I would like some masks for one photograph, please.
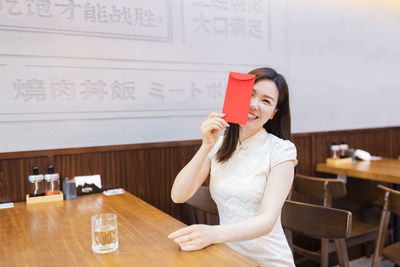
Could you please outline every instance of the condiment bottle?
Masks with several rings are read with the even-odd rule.
[[[59,194],[60,190],[60,183],[59,179],[60,177],[58,173],[54,173],[54,168],[51,164],[48,168],[48,170],[47,174],[45,174],[44,178],[46,182],[45,191],[45,195],[52,195]]]
[[[33,174],[28,176],[28,180],[30,184],[30,197],[43,196],[44,194],[44,190],[43,175],[41,174],[39,174],[39,170],[38,167],[34,167],[33,170]]]
[[[330,148],[332,152],[332,156],[331,158],[337,159],[338,157],[337,153],[340,149],[339,145],[337,145],[336,141],[333,141],[333,142]]]
[[[339,146],[340,148],[340,158],[343,158],[347,157],[349,147],[348,144],[346,144],[344,140],[342,140]]]

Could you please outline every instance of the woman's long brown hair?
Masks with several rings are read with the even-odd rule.
[[[256,75],[255,82],[266,79],[274,82],[279,92],[278,102],[276,108],[278,110],[272,120],[268,120],[263,126],[268,133],[271,133],[285,140],[291,140],[291,130],[288,86],[284,77],[271,68],[256,68],[248,73]],[[239,137],[239,125],[234,123],[229,123],[230,127],[225,131],[223,143],[216,154],[217,161],[221,163],[229,160],[236,148]]]

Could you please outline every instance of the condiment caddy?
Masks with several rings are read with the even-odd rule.
[[[33,167],[33,173],[28,176],[28,180],[30,185],[29,190],[29,194],[26,195],[26,203],[27,205],[40,203],[55,202],[63,201],[63,194],[60,189],[60,180],[59,182],[60,177],[58,173],[54,173],[54,167],[49,165],[47,174],[43,175],[44,174],[39,174],[39,167]]]
[[[326,159],[326,164],[329,165],[334,166],[346,164],[351,164],[352,162],[352,158],[348,156],[348,152],[349,148],[347,144],[346,144],[344,140],[342,140],[339,146],[336,142],[337,141],[333,141],[332,145],[330,146],[331,154],[332,152],[331,157]]]

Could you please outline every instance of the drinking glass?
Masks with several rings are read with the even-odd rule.
[[[106,253],[114,251],[118,248],[118,239],[117,218],[117,214],[98,214],[91,217],[91,222],[92,244],[92,250],[97,253]]]

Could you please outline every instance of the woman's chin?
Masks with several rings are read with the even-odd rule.
[[[247,129],[251,129],[256,128],[258,127],[258,123],[257,125],[256,120],[248,120],[246,124],[247,125],[241,125]]]

